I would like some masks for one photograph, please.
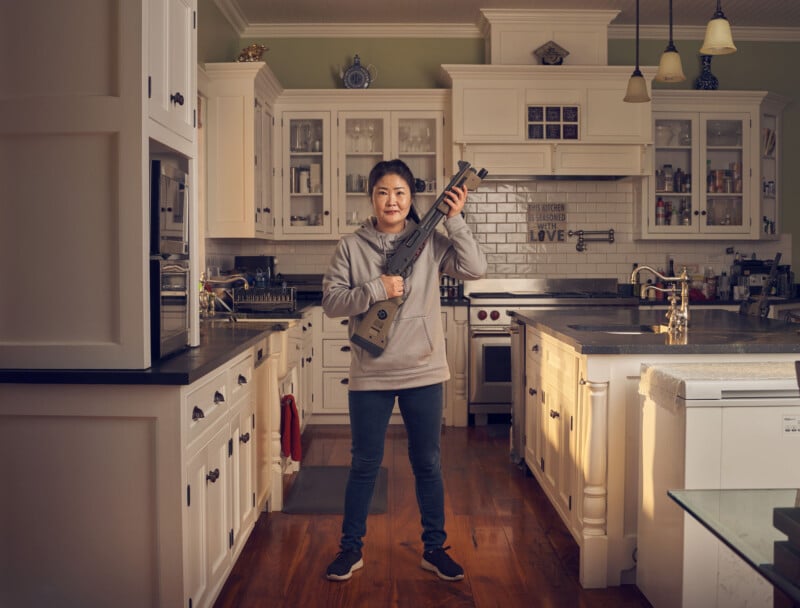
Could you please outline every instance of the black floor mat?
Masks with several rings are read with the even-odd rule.
[[[301,466],[296,477],[284,498],[283,512],[295,514],[343,514],[345,490],[349,471],[349,466]],[[384,467],[380,467],[369,513],[374,514],[385,513],[387,509],[388,477],[388,470]]]

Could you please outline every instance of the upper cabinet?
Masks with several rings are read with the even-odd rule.
[[[452,86],[453,112],[453,144],[462,157],[497,174],[530,175],[644,175],[651,171],[645,151],[652,138],[650,104],[629,104],[621,101],[631,70],[620,66],[547,66],[493,65],[479,66],[447,65],[442,67]]]
[[[274,232],[276,203],[273,189],[274,103],[282,89],[268,66],[262,62],[232,63],[208,63],[204,70],[208,78],[207,93],[207,154],[208,158],[206,232],[207,237],[228,237],[271,238]]]
[[[448,93],[444,91],[345,90],[341,91],[286,91],[277,103],[281,127],[279,182],[275,187],[282,202],[275,238],[337,239],[343,234],[353,232],[372,212],[367,190],[369,171],[378,161],[400,158],[408,164],[420,187],[415,203],[421,215],[431,206],[443,184],[445,162],[443,156],[444,128]]]
[[[717,239],[753,239],[776,238],[778,209],[777,182],[778,172],[776,140],[780,122],[781,102],[772,96],[759,92],[659,91],[654,94],[654,161],[653,174],[643,194],[644,203],[641,215],[641,233],[643,238],[691,239],[699,237]]]
[[[21,260],[31,267],[48,268],[56,258],[79,265],[87,280],[80,298],[65,298],[52,307],[52,286],[31,272],[17,278],[13,312],[3,316],[14,321],[0,324],[0,366],[5,368],[140,369],[150,367],[149,246],[149,152],[174,154],[182,169],[195,179],[196,130],[192,128],[195,99],[196,31],[194,23],[195,1],[135,0],[91,3],[93,10],[75,10],[76,3],[14,3],[14,9],[2,11],[7,31],[26,32],[36,23],[37,40],[58,41],[58,60],[45,60],[49,50],[4,54],[0,61],[5,91],[0,97],[0,154],[4,160],[0,174],[4,189],[0,215],[3,250],[0,267],[5,276],[17,275]],[[162,125],[152,93],[164,80],[163,92],[181,93],[185,105],[173,104],[187,128]],[[194,211],[194,182],[188,188]]]
[[[149,26],[147,90],[149,117],[164,128],[190,142],[194,140],[196,121],[196,52],[197,0],[148,0],[148,20]]]

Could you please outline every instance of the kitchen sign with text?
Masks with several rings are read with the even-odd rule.
[[[528,242],[564,242],[566,235],[565,225],[567,217],[565,203],[534,203],[529,205],[527,210]]]

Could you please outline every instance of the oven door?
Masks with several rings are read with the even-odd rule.
[[[499,328],[476,328],[470,329],[469,403],[479,405],[502,404],[510,408],[511,398],[511,338],[507,327]]]

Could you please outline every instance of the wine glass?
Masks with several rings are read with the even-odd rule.
[[[375,133],[374,135],[375,128],[374,123],[370,122],[367,127],[368,147],[368,152],[374,152],[374,139]]]

